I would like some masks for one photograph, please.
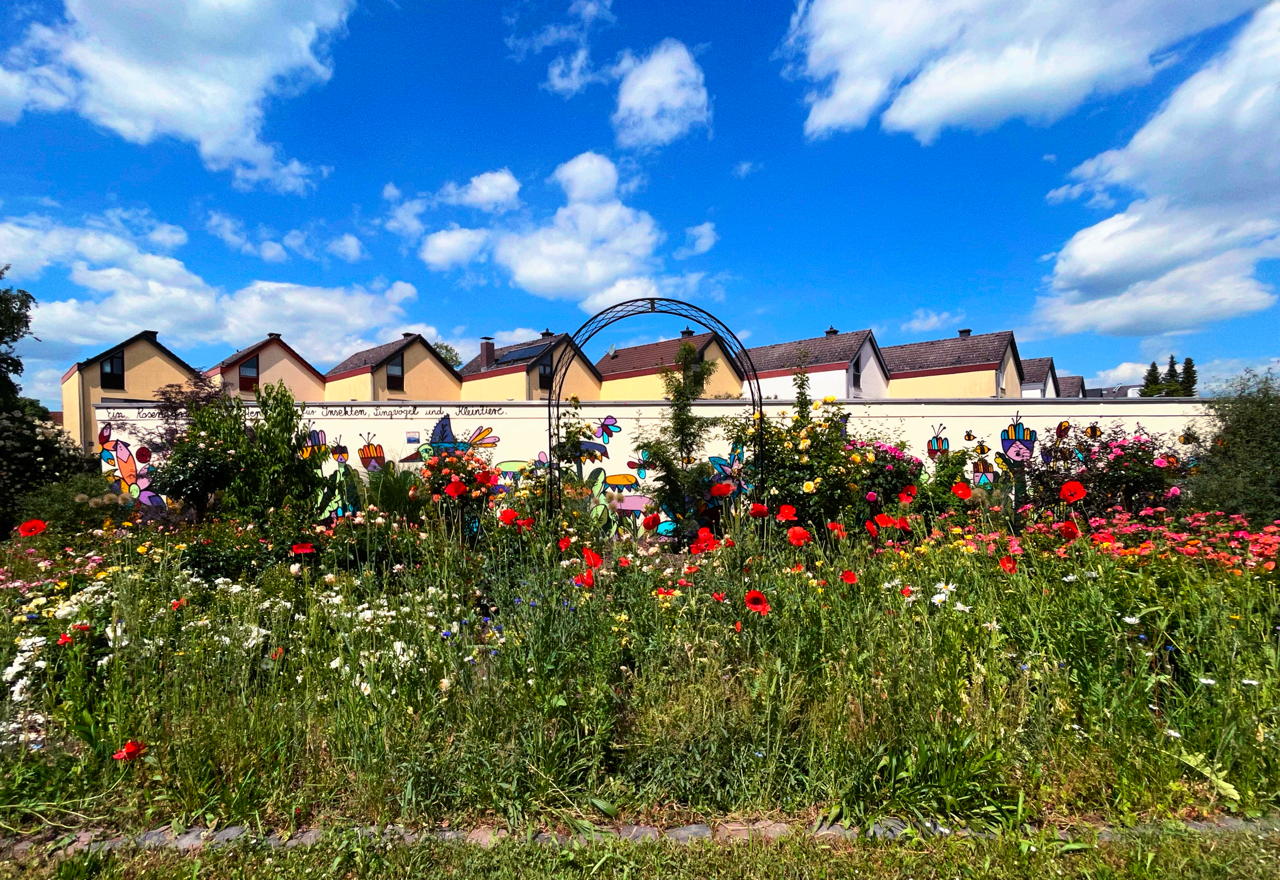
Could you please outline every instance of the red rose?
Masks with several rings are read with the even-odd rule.
[[[711,497],[724,497],[732,494],[734,490],[733,485],[728,482],[719,482],[712,485],[710,491]]]
[[[770,606],[764,593],[754,589],[747,592],[744,599],[747,608],[763,616],[767,616],[770,610]]]
[[[19,534],[23,537],[31,537],[39,534],[46,530],[47,525],[44,521],[37,519],[34,519],[21,523],[18,528]]]
[[[952,486],[951,491],[954,496],[961,500],[968,500],[972,495],[972,488],[966,483],[962,482],[958,482]]]
[[[1086,497],[1087,492],[1083,484],[1078,481],[1072,480],[1063,484],[1060,490],[1060,498],[1069,503],[1073,503]]]
[[[787,539],[793,546],[802,547],[811,540],[811,534],[804,528],[797,526],[787,530]]]
[[[750,508],[749,515],[754,518],[763,518],[768,516],[770,512],[768,507],[766,505],[759,503],[753,503]]]

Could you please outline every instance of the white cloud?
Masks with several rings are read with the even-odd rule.
[[[309,236],[305,231],[298,229],[292,229],[281,239],[284,246],[306,259],[314,260],[319,257]]]
[[[402,194],[398,187],[392,182],[388,182],[384,186],[381,192],[381,197],[385,200],[394,202],[398,201],[402,198]]]
[[[907,332],[918,333],[930,332],[945,326],[950,327],[964,320],[965,316],[963,311],[951,312],[938,312],[928,309],[914,309],[911,318],[901,324],[900,329]]]
[[[419,251],[420,258],[432,269],[443,270],[468,264],[477,258],[489,240],[489,231],[482,229],[471,229],[454,226],[448,229],[438,231],[426,237]]]
[[[1106,152],[1075,167],[1063,196],[1102,198],[1135,193],[1139,196],[1120,212],[1076,233],[1057,254],[1049,293],[1037,303],[1038,319],[1060,332],[1094,331],[1119,335],[1148,335],[1200,327],[1207,323],[1268,309],[1277,300],[1272,290],[1255,276],[1258,261],[1280,258],[1280,93],[1274,85],[1280,77],[1280,4],[1258,11],[1225,51],[1181,84],[1160,110],[1122,148]]]
[[[23,109],[43,111],[71,110],[133,143],[144,145],[166,135],[194,143],[208,169],[232,172],[235,185],[246,188],[263,183],[283,192],[301,193],[310,187],[318,169],[281,157],[276,147],[261,140],[266,100],[327,79],[333,73],[323,52],[326,41],[341,30],[354,0],[266,0],[228,3],[203,0],[66,0],[66,20],[53,26],[32,24],[20,45],[9,54],[10,70],[0,73],[0,119],[15,120]]]
[[[668,144],[683,136],[695,127],[709,125],[711,113],[703,72],[686,46],[675,39],[665,39],[640,61],[626,53],[616,69],[623,73],[617,96],[617,104],[612,120],[618,145],[627,148],[651,148]]]
[[[153,244],[164,249],[169,250],[182,246],[188,241],[188,235],[184,229],[175,225],[164,223],[158,223],[147,235],[148,240]]]
[[[278,243],[271,240],[264,240],[254,243],[239,220],[219,211],[211,210],[206,221],[206,230],[224,242],[227,246],[236,251],[247,255],[256,256],[268,262],[284,262],[287,258],[287,251]]]
[[[735,177],[742,179],[760,170],[761,164],[753,161],[746,160],[738,162],[733,168],[732,172]]]
[[[1114,367],[1100,370],[1095,376],[1087,379],[1085,384],[1087,388],[1103,388],[1141,383],[1149,364],[1134,362],[1122,362]]]
[[[616,20],[611,10],[612,0],[575,0],[568,9],[570,20],[547,25],[531,38],[510,37],[508,43],[520,58],[529,53],[538,53],[550,47],[567,43],[574,46],[571,52],[555,57],[549,65],[544,88],[566,97],[576,94],[593,82],[605,82],[609,78],[606,72],[595,71],[591,63],[589,43],[592,30],[599,25],[610,25]]]
[[[989,128],[1014,117],[1045,124],[1062,117],[1093,95],[1117,91],[1150,81],[1164,59],[1159,54],[1180,41],[1264,4],[1266,0],[947,0],[801,0],[793,16],[787,43],[798,59],[793,72],[814,82],[805,130],[811,138],[863,127],[883,107],[881,123],[886,130],[909,132],[923,142],[932,141],[942,129],[955,126]]]
[[[581,202],[607,200],[615,198],[618,185],[618,172],[614,163],[602,155],[589,151],[581,154],[557,167],[551,177],[561,186],[570,202]]]
[[[483,173],[472,177],[468,183],[461,186],[452,182],[447,183],[442,189],[439,195],[441,201],[448,204],[463,205],[490,212],[499,212],[519,207],[519,197],[520,183],[507,167],[498,170]]]
[[[591,63],[588,50],[584,45],[571,54],[557,57],[548,66],[547,79],[543,86],[548,90],[567,98],[577,94],[591,84],[606,82],[611,78],[608,72],[595,69]]]
[[[354,234],[346,233],[331,240],[326,247],[326,251],[351,264],[367,257],[361,242]]]
[[[719,239],[713,222],[708,221],[698,225],[686,228],[686,244],[675,251],[673,255],[676,259],[685,259],[690,257],[707,253]]]
[[[288,259],[286,251],[282,245],[274,241],[264,241],[259,246],[258,253],[263,260],[269,262],[282,262]]]
[[[417,242],[426,230],[421,217],[428,207],[428,200],[424,198],[417,198],[397,203],[392,207],[388,218],[384,223],[385,228],[410,242]]]

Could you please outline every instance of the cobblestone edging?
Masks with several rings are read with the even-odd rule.
[[[893,840],[908,836],[995,837],[994,833],[953,829],[931,821],[916,826],[891,817],[873,825],[865,832],[855,827],[830,826],[816,831],[775,821],[727,822],[714,825],[694,824],[664,829],[655,826],[626,824],[600,828],[588,834],[567,835],[556,832],[540,832],[517,836],[500,827],[485,825],[466,830],[412,830],[401,826],[307,829],[290,834],[279,832],[264,836],[238,824],[215,830],[195,826],[178,834],[166,826],[136,835],[115,835],[103,829],[88,829],[73,833],[40,832],[18,838],[0,838],[0,859],[57,858],[84,851],[97,852],[125,849],[166,849],[186,853],[236,844],[258,845],[270,849],[289,849],[315,845],[325,836],[337,836],[352,831],[363,837],[406,846],[430,839],[490,847],[506,839],[541,845],[561,845],[607,839],[635,841],[662,840],[685,844],[700,841],[724,843],[750,840],[775,841],[792,835],[827,841],[864,839]],[[1280,816],[1249,820],[1226,816],[1211,819],[1124,828],[1109,826],[1087,826],[1073,834],[1064,828],[1056,831],[1061,840],[1088,838],[1090,829],[1101,843],[1129,836],[1165,832],[1173,828],[1202,833],[1280,833]]]

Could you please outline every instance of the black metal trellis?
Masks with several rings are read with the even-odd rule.
[[[564,384],[574,357],[574,345],[579,351],[599,332],[616,322],[639,315],[664,314],[684,318],[718,335],[727,356],[746,380],[753,414],[760,425],[763,419],[763,401],[756,369],[749,353],[737,336],[722,322],[709,312],[684,301],[666,298],[644,298],[622,302],[602,310],[583,323],[571,337],[572,346],[565,346],[555,358],[551,385],[547,401],[547,432],[549,479],[548,503],[558,509],[561,500],[560,469],[556,454],[560,433],[561,398]],[[762,464],[764,449],[762,430],[756,430],[753,452],[757,468]]]

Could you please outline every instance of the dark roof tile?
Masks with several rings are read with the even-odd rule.
[[[595,365],[605,379],[619,374],[655,370],[674,365],[681,346],[686,343],[693,345],[701,356],[711,342],[719,339],[718,335],[707,332],[636,346],[619,349],[601,358]],[[737,373],[737,367],[730,360],[729,367]],[[720,343],[723,351],[727,347]]]
[[[793,369],[801,364],[802,358],[806,365],[849,363],[860,350],[871,334],[871,330],[862,330],[749,348],[748,353],[757,371],[761,372]]]
[[[1069,398],[1077,398],[1085,396],[1085,388],[1083,376],[1058,376],[1060,397]]]
[[[1030,384],[1037,384],[1044,383],[1048,377],[1053,366],[1053,358],[1048,356],[1043,358],[1031,358],[1022,360],[1024,382]]]
[[[924,370],[944,369],[1000,362],[1010,345],[1015,345],[1011,330],[963,337],[959,336],[916,343],[885,347],[881,350],[891,375]]]

